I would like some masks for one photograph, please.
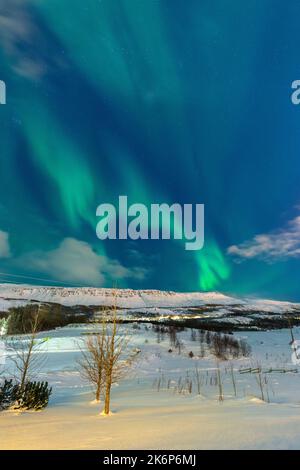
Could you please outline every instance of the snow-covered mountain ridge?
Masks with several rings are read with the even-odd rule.
[[[22,285],[14,284],[0,284],[0,308],[7,307],[11,304],[15,304],[19,302],[24,303],[31,301],[48,302],[59,303],[66,306],[76,306],[80,305],[89,306],[99,306],[112,305],[116,302],[119,308],[128,309],[143,309],[159,307],[160,308],[185,308],[211,306],[217,310],[232,306],[236,310],[244,311],[254,310],[263,312],[276,313],[294,312],[296,310],[300,312],[300,303],[284,302],[265,299],[246,298],[229,296],[216,292],[197,292],[183,293],[168,291],[97,288],[76,288]]]

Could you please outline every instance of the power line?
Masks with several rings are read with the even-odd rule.
[[[28,279],[46,282],[58,283],[64,285],[65,285],[65,283],[61,281],[56,280],[47,278],[43,278],[31,276],[16,274],[15,274],[0,272],[1,277],[2,276],[9,277],[14,277],[19,278]],[[71,283],[67,283],[75,287],[80,287],[76,285]],[[16,282],[17,284],[17,281],[13,281]],[[11,281],[10,281],[11,283],[13,282]]]

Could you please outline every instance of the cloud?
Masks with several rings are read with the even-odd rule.
[[[57,248],[47,251],[38,250],[25,254],[18,259],[17,263],[39,272],[49,275],[54,279],[58,281],[69,282],[80,284],[87,284],[101,286],[109,282],[126,279],[135,279],[140,280],[144,279],[147,274],[147,269],[137,267],[129,268],[124,267],[118,260],[111,259],[104,255],[100,255],[94,252],[91,246],[86,242],[71,238],[64,238]]]
[[[7,232],[3,231],[0,230],[0,258],[8,258],[11,256],[9,242],[9,236]]]
[[[250,259],[256,258],[271,262],[277,260],[281,260],[300,257],[300,216],[297,217],[288,222],[284,228],[264,234],[257,235],[252,239],[245,242],[239,245],[233,245],[229,247],[227,251],[230,255],[235,256],[237,260]]]
[[[65,60],[57,53],[55,44],[52,46],[47,43],[47,34],[42,25],[39,25],[36,6],[32,0],[0,0],[0,42],[4,51],[10,59],[14,71],[19,75],[35,81],[42,78],[48,72],[50,68],[56,69],[61,66],[65,66]]]
[[[32,78],[38,78],[43,72],[44,64],[40,58],[34,57],[34,49],[36,45],[37,29],[31,16],[29,6],[28,0],[2,0],[0,6],[0,37],[2,46],[7,55],[13,58],[14,66],[15,71],[21,75]]]

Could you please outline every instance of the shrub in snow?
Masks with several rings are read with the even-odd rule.
[[[17,394],[18,386],[19,385],[14,385],[12,380],[4,380],[4,382],[0,387],[0,410],[2,410],[6,409],[10,407],[14,401]]]
[[[23,387],[19,384],[14,384],[12,380],[5,380],[3,384],[0,388],[0,411],[12,407],[15,409],[29,410],[27,409],[39,410],[44,409],[48,404],[52,389],[48,384],[48,382],[27,382]]]

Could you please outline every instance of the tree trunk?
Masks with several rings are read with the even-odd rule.
[[[27,359],[26,357],[26,363],[25,361],[24,367],[22,373],[20,385],[20,389],[23,390],[26,381],[27,375],[29,364],[29,355]]]
[[[106,386],[105,401],[104,414],[107,415],[109,414],[110,410],[110,400],[111,386],[111,382],[109,381]]]
[[[100,402],[101,385],[102,384],[99,384],[101,383],[97,384],[96,395],[96,401],[99,402]]]

